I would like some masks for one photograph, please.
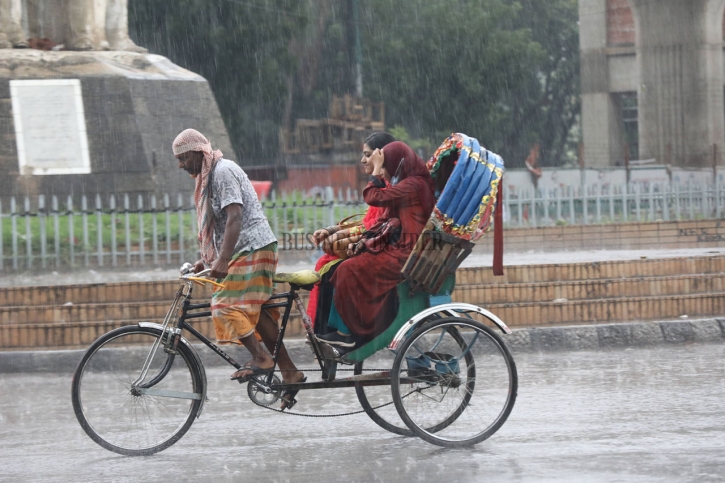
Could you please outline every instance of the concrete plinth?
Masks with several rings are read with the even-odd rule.
[[[725,0],[630,0],[634,13],[637,35],[636,48],[640,77],[638,89],[639,111],[640,154],[642,158],[654,158],[667,164],[696,167],[711,166],[713,161],[713,144],[722,150],[725,143],[725,126],[723,96],[723,44],[722,25]]]
[[[177,66],[165,58],[157,55],[122,52],[55,52],[0,50],[0,167],[4,173],[0,180],[0,196],[47,194],[66,195],[70,194],[151,193],[191,191],[193,186],[186,173],[180,170],[171,150],[171,144],[175,136],[185,128],[195,128],[207,135],[215,148],[221,149],[227,158],[236,159],[211,89],[204,78]],[[12,79],[80,79],[91,166],[91,174],[57,175],[24,175],[20,172],[9,84]]]

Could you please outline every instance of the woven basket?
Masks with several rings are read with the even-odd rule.
[[[347,259],[347,248],[350,244],[355,243],[362,238],[362,231],[351,236],[351,229],[363,226],[363,220],[365,213],[351,215],[343,219],[337,224],[341,229],[329,237],[322,243],[322,248],[324,252],[338,257],[341,259]]]

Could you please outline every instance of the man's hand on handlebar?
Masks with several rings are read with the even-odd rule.
[[[198,273],[204,270],[205,268],[204,262],[202,260],[198,260],[198,261],[194,263],[193,271],[194,273]]]
[[[224,279],[228,274],[228,265],[230,260],[219,257],[212,263],[211,270],[208,276],[211,278]]]
[[[219,256],[212,264],[211,268],[203,275],[213,279],[215,278],[220,279],[225,278],[228,274],[228,265],[229,261]],[[198,260],[198,261],[194,263],[193,270],[193,274],[199,274],[206,270],[205,264],[202,260]]]

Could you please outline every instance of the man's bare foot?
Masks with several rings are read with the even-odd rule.
[[[293,407],[296,403],[295,397],[299,391],[298,389],[288,389],[283,392],[280,398],[281,401],[280,410],[284,411],[285,409],[289,409]],[[297,371],[291,375],[288,380],[286,379],[283,381],[288,384],[297,383],[304,383],[307,379],[301,371]]]
[[[300,382],[305,377],[303,371],[298,371],[292,372],[282,371],[283,383],[287,384],[296,383]]]
[[[234,380],[239,380],[243,382],[253,376],[267,374],[274,369],[274,363],[271,358],[264,361],[260,361],[253,359],[244,364],[242,368],[232,374],[231,379]]]
[[[78,51],[88,51],[93,50],[93,42],[88,38],[83,37],[72,40],[69,46],[69,50]]]

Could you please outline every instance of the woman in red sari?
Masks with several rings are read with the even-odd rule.
[[[321,274],[322,281],[311,290],[307,307],[307,311],[315,328],[315,333],[324,334],[328,332],[327,323],[332,302],[332,288],[329,281],[341,260],[337,255],[325,253],[318,260],[314,269]],[[386,132],[374,132],[367,137],[363,143],[361,163],[366,174],[371,175],[374,168],[370,159],[373,152],[381,149],[395,141],[394,137]],[[375,206],[369,206],[363,220],[363,226],[366,230],[374,226],[385,209]],[[318,246],[322,244],[340,229],[339,225],[318,230],[313,235],[313,239]]]
[[[385,245],[376,247],[367,246],[361,253],[340,263],[330,281],[334,288],[334,306],[330,316],[331,325],[339,330],[317,338],[331,345],[350,348],[358,344],[372,339],[387,328],[397,313],[397,293],[395,288],[402,279],[401,270],[429,218],[435,203],[433,182],[424,161],[405,143],[394,142],[374,152],[370,159],[374,167],[370,181],[363,192],[365,202],[372,207],[382,208],[384,212],[378,221],[378,228],[384,220],[400,226],[400,237],[392,236]],[[383,170],[393,175],[389,185],[382,176]],[[337,313],[340,320],[332,323]]]

